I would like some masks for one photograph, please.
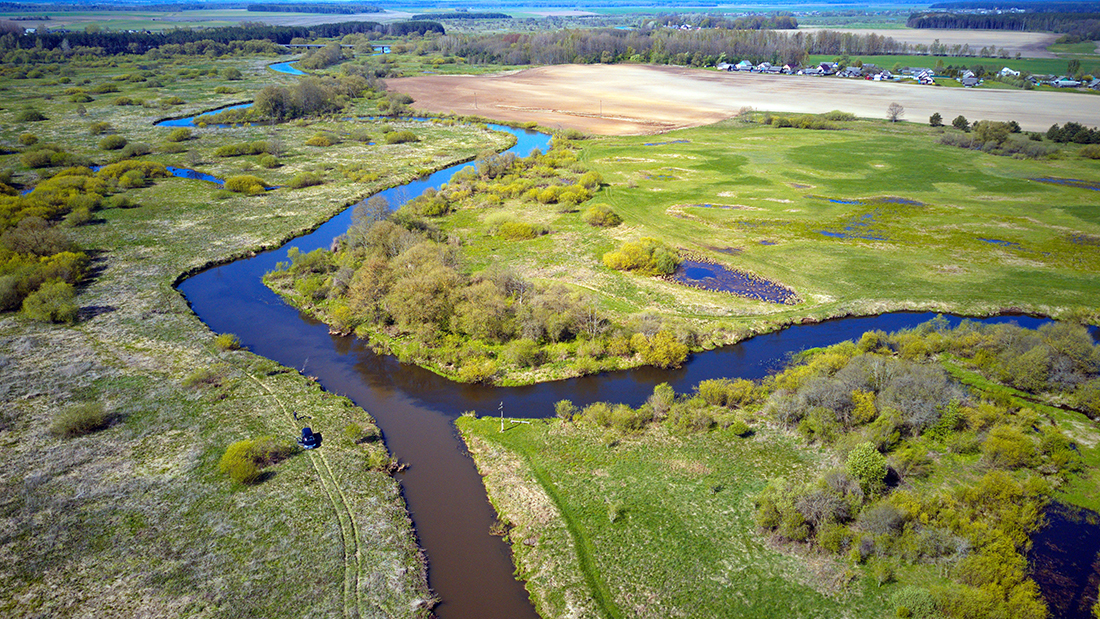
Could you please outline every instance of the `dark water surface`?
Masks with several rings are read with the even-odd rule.
[[[261,283],[261,276],[286,257],[286,249],[293,245],[305,252],[328,245],[350,225],[351,207],[310,234],[292,241],[282,248],[204,271],[178,285],[197,315],[217,333],[235,333],[251,351],[316,377],[325,389],[346,396],[373,415],[383,431],[388,449],[410,468],[398,476],[422,547],[429,560],[429,584],[442,601],[435,614],[444,619],[536,618],[523,586],[515,580],[509,549],[502,540],[487,534],[495,517],[473,463],[460,441],[452,421],[466,410],[492,415],[502,403],[507,417],[552,417],[554,402],[567,398],[581,406],[600,400],[640,405],[658,383],[667,382],[682,392],[704,379],[723,377],[759,378],[782,365],[794,352],[856,338],[869,329],[895,330],[914,326],[933,318],[932,313],[899,313],[797,326],[696,356],[680,370],[668,371],[646,368],[523,387],[501,388],[453,383],[421,368],[400,364],[394,357],[377,355],[356,338],[329,335],[327,328],[287,305]],[[393,207],[447,181],[461,164],[407,185],[382,192]],[[546,149],[550,136],[495,126],[516,134],[519,142],[512,150],[523,157],[533,148]],[[983,322],[1013,321],[1032,328],[1045,321],[1027,317],[994,317]]]

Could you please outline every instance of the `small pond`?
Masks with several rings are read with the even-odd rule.
[[[684,259],[670,278],[674,281],[694,287],[721,292],[726,292],[743,297],[773,303],[792,304],[797,302],[797,294],[789,288],[751,274],[729,269],[721,265],[688,259]]]

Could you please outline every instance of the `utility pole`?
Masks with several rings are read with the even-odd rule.
[[[500,417],[500,421],[501,425],[500,427],[500,431],[502,434],[504,430],[503,407],[503,403],[501,400],[499,407]]]
[[[474,101],[475,109],[478,109],[477,101],[476,96],[476,92],[474,92]]]

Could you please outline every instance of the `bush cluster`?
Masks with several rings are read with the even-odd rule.
[[[263,437],[258,439],[247,439],[230,444],[219,461],[219,470],[229,475],[234,481],[244,484],[253,484],[260,481],[264,468],[282,461],[294,454],[299,449],[291,444],[278,441],[272,437]]]
[[[243,193],[249,195],[256,195],[264,193],[267,187],[267,183],[264,180],[253,175],[235,175],[225,179],[224,186],[226,190],[237,193]]]
[[[217,148],[214,154],[218,157],[232,157],[248,155],[257,155],[271,153],[271,147],[269,143],[265,141],[249,142],[225,145]]]
[[[681,261],[674,250],[658,239],[647,237],[638,240],[625,242],[619,249],[605,254],[602,259],[605,266],[613,269],[627,271],[635,271],[644,275],[667,275],[673,273]]]

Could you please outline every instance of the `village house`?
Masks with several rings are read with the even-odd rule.
[[[1021,72],[1012,69],[1006,66],[998,73],[1002,77],[1019,77]]]
[[[1051,85],[1061,88],[1072,87],[1079,87],[1083,84],[1081,81],[1073,79],[1072,78],[1064,76],[1050,82]]]

